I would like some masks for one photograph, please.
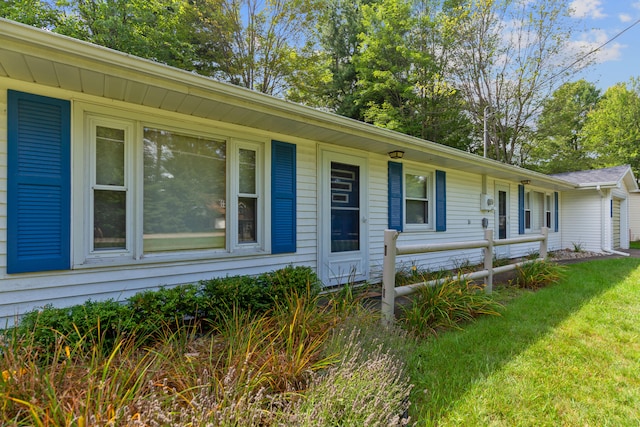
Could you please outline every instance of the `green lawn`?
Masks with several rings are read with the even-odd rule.
[[[412,418],[415,425],[506,426],[640,426],[640,258],[620,258],[599,260],[570,265],[561,283],[535,292],[527,292],[508,301],[501,317],[486,317],[460,331],[450,332],[418,344],[413,350],[408,362],[412,381],[416,386],[412,395]]]

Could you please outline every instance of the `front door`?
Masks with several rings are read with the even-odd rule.
[[[495,222],[494,238],[495,240],[506,239],[509,237],[509,187],[505,185],[496,185],[497,202],[497,206]],[[501,246],[496,246],[494,250],[497,258],[505,258],[509,257],[509,245],[503,245]]]
[[[368,248],[366,188],[367,178],[366,159],[332,152],[324,152],[322,165],[321,242],[320,275],[325,285],[329,286],[364,280],[368,280]]]

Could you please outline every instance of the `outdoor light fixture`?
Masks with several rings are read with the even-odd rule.
[[[388,153],[389,157],[393,159],[402,159],[404,155],[404,151],[399,150],[395,150]]]
[[[532,182],[529,180],[522,180],[520,181],[522,185],[528,185]]]

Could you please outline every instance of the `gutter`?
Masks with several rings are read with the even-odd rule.
[[[628,257],[631,254],[623,252],[610,249],[602,249],[604,252],[613,255],[619,255]]]

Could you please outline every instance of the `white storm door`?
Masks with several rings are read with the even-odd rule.
[[[367,197],[367,166],[366,159],[360,157],[331,152],[323,152],[321,165],[320,236],[320,260],[319,264],[320,276],[326,286],[330,286],[359,281],[367,280],[369,275],[368,254],[368,220]]]

